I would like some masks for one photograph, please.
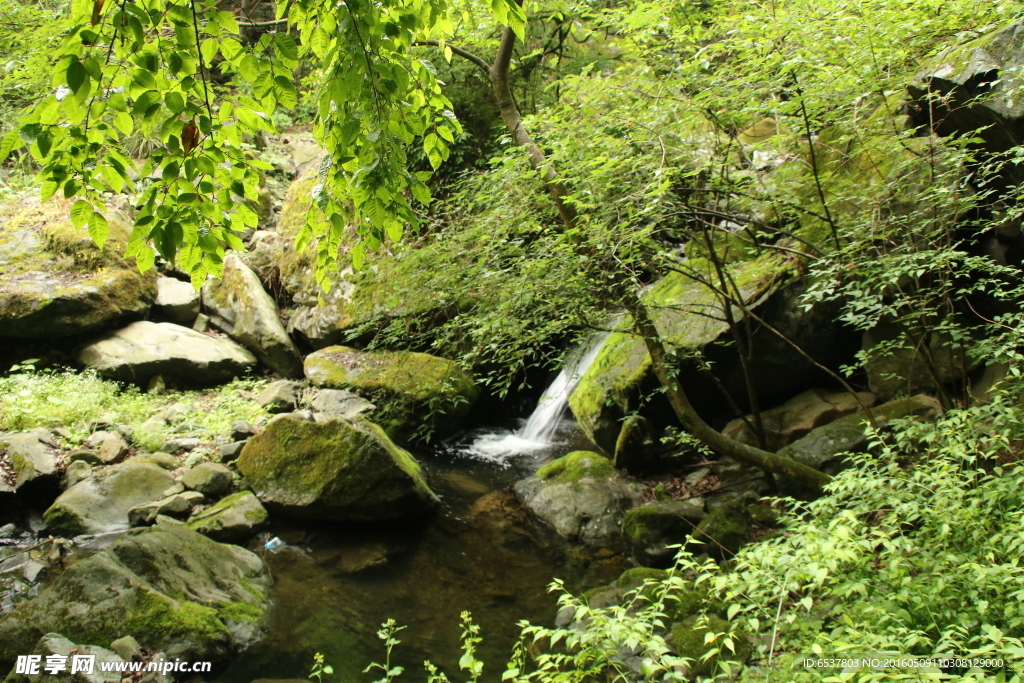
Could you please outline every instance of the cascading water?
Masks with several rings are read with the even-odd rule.
[[[515,432],[494,433],[482,435],[463,450],[468,454],[500,462],[511,456],[538,451],[553,445],[568,403],[569,397],[581,378],[595,360],[608,334],[599,334],[590,339],[588,343],[580,346],[541,396],[535,409],[524,426]]]

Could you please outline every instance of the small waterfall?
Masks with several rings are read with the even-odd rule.
[[[598,334],[576,349],[570,356],[566,364],[541,396],[535,409],[524,426],[515,432],[486,434],[476,439],[464,452],[487,459],[500,461],[510,456],[540,450],[554,444],[556,435],[567,407],[569,397],[600,351],[608,334]]]

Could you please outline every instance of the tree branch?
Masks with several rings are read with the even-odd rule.
[[[447,42],[444,44],[455,54],[469,61],[480,68],[489,79],[490,76],[490,65],[485,60],[471,52]],[[427,46],[440,47],[440,41],[432,39],[427,40],[417,41],[412,42],[414,46]]]

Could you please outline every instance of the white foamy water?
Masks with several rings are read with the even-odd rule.
[[[540,397],[537,406],[524,426],[515,432],[501,432],[482,435],[461,450],[468,455],[501,463],[513,456],[535,452],[557,444],[556,440],[568,403],[569,397],[581,378],[596,358],[608,334],[599,334],[592,338],[582,355],[579,351],[583,346],[571,355],[568,362]]]

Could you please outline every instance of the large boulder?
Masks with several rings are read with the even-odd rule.
[[[305,361],[305,374],[314,385],[332,389],[349,389],[372,400],[376,407],[373,419],[394,439],[413,439],[435,433],[439,436],[450,434],[458,428],[479,395],[479,391],[471,376],[452,361],[422,353],[374,351],[366,352],[342,346],[332,346],[310,354]]]
[[[962,342],[955,342],[948,334],[936,332],[928,335],[923,341],[901,333],[898,326],[888,321],[883,321],[864,333],[862,341],[869,387],[881,400],[889,400],[898,395],[906,396],[925,391],[933,392],[955,382],[967,380],[967,374],[978,364],[968,356],[968,346]]]
[[[236,255],[230,254],[224,260],[224,270],[220,279],[211,279],[203,286],[202,293],[203,304],[212,324],[249,349],[271,370],[285,377],[294,378],[302,376],[302,362],[301,355],[282,324],[277,304],[264,289],[257,275]]]
[[[163,494],[174,482],[170,474],[157,465],[129,460],[123,463],[99,470],[65,490],[42,516],[51,534],[67,536],[101,533],[129,527],[129,509],[163,498]]]
[[[767,450],[774,452],[804,436],[813,429],[844,416],[875,404],[876,396],[868,392],[857,392],[856,396],[847,392],[831,392],[821,389],[813,389],[802,393],[778,407],[761,412],[761,420],[765,433]],[[756,437],[748,423],[752,424],[753,416],[747,416],[747,421],[740,419],[732,420],[723,430],[723,434],[748,445],[759,446]]]
[[[166,380],[179,382],[186,385],[210,385],[226,382],[242,374],[256,363],[256,358],[248,351],[231,340],[212,337],[179,325],[142,321],[131,324],[82,347],[77,354],[77,361],[109,378],[145,386],[154,375],[161,375]]]
[[[6,450],[7,457],[16,475],[14,489],[18,491],[27,490],[56,489],[60,479],[60,473],[55,452],[55,445],[51,435],[46,429],[38,428],[30,431],[10,434],[0,434],[0,450]]]
[[[943,51],[930,61],[917,75],[909,91],[920,106],[910,110],[918,125],[933,125],[939,135],[964,135],[981,140],[984,147],[988,152],[1003,153],[1024,142],[1024,101],[1018,93],[1024,82],[1024,20],[1019,20],[968,43]],[[1024,182],[1024,172],[1019,165],[1009,164],[1002,170],[1009,181],[1016,183]],[[945,102],[927,102],[927,94],[942,96]]]
[[[656,393],[650,356],[642,339],[631,333],[631,322],[627,320],[605,339],[593,363],[587,368],[569,399],[569,405],[580,427],[591,441],[608,455],[614,454],[624,418],[638,409],[645,395]],[[677,272],[672,272],[643,294],[643,299],[665,343],[684,350],[701,351],[728,332],[728,327],[722,314],[720,301],[713,291],[697,280]],[[777,289],[791,266],[775,254],[767,254],[756,259],[732,266],[731,275],[747,306],[756,307]],[[687,264],[698,271],[710,269],[708,262],[702,259],[690,259]]]
[[[833,474],[841,469],[844,461],[843,454],[849,452],[863,452],[868,446],[870,426],[869,416],[862,410],[811,430],[807,435],[778,451],[782,455],[814,468]],[[934,419],[942,413],[942,408],[934,398],[924,395],[918,395],[896,400],[871,409],[871,415],[880,430],[894,419],[912,417],[924,420]],[[779,484],[785,483],[779,478]]]
[[[144,274],[122,257],[130,232],[127,221],[116,213],[109,214],[110,237],[100,250],[85,231],[76,229],[68,218],[68,205],[57,200],[43,204],[29,199],[24,206],[4,206],[0,210],[0,337],[35,338],[45,339],[78,334],[107,326],[122,318],[143,314],[156,297],[156,274],[151,270]]]
[[[389,519],[430,509],[437,499],[424,481],[419,465],[411,454],[395,445],[378,426],[361,418],[314,423],[283,416],[268,423],[264,430],[247,441],[237,462],[237,467],[254,489],[257,496],[271,511],[302,518],[338,520],[372,520]]]
[[[107,643],[131,634],[143,647],[166,652],[168,656],[196,660],[219,660],[260,640],[267,632],[270,580],[262,560],[253,553],[236,546],[217,543],[177,523],[159,520],[156,526],[130,532],[106,549],[72,565],[37,596],[0,618],[0,669],[12,666],[17,655],[28,653],[45,633],[57,632],[77,643]]]
[[[259,231],[253,238],[251,251],[243,256],[264,282],[293,301],[287,313],[289,333],[304,339],[316,349],[350,340],[364,330],[368,333],[396,318],[409,317],[427,325],[445,320],[448,313],[495,296],[481,283],[468,283],[466,289],[456,295],[445,288],[431,286],[432,271],[442,250],[449,259],[451,247],[447,242],[413,243],[409,241],[367,254],[365,267],[358,270],[346,265],[327,273],[331,287],[325,292],[316,279],[317,249],[309,247],[299,253],[294,248],[295,238],[307,222],[307,212],[315,207],[312,200],[322,186],[318,176],[319,164],[312,164],[305,175],[289,187],[280,211],[276,232]],[[356,244],[356,231],[350,228],[341,237],[343,247]]]
[[[566,539],[590,545],[615,547],[623,545],[620,528],[624,512],[640,503],[640,487],[617,472],[609,460],[594,452],[575,451],[543,467],[533,476],[517,482],[514,488],[516,495],[527,509]]]

